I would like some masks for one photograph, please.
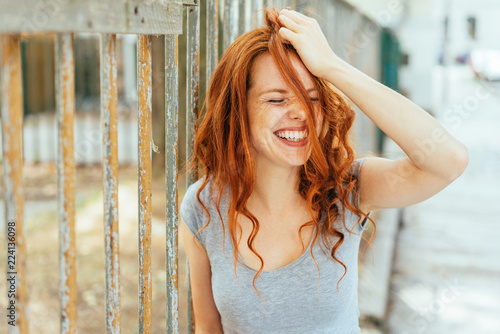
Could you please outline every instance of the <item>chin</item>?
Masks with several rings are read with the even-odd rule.
[[[302,166],[306,163],[309,157],[310,156],[306,156],[302,157],[296,157],[285,159],[288,165],[293,167],[297,167]]]

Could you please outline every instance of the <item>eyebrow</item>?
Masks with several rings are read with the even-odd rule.
[[[270,89],[262,92],[259,94],[262,95],[270,93],[278,93],[285,94],[289,92],[289,91],[285,89],[273,88],[274,89]],[[306,92],[309,93],[316,91],[317,91],[317,88],[309,88],[311,89],[307,89]]]

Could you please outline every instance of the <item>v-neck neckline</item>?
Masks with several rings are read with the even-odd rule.
[[[269,271],[263,270],[260,275],[274,275],[282,272],[292,268],[301,263],[310,253],[315,234],[316,234],[317,226],[314,226],[314,228],[311,239],[308,246],[304,252],[296,259],[290,263],[283,266],[279,268]],[[239,252],[238,253],[238,258],[240,262],[244,267],[253,272],[257,273],[258,270],[247,264]],[[233,246],[233,252],[235,251]]]

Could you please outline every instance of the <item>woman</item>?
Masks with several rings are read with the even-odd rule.
[[[247,33],[236,40],[224,54],[214,74],[209,90],[206,112],[195,137],[195,155],[205,169],[205,177],[188,188],[181,207],[183,241],[189,261],[196,333],[359,333],[357,295],[357,257],[360,239],[368,213],[375,209],[402,207],[423,201],[443,189],[462,173],[468,162],[467,150],[429,115],[413,103],[350,66],[333,53],[315,20],[291,10],[267,10],[266,26]],[[348,139],[348,132],[354,120],[354,113],[338,91],[343,93],[404,150],[408,158],[393,161],[380,158],[355,159]]]

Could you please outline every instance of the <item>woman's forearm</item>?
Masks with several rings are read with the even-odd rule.
[[[371,78],[339,58],[335,56],[335,60],[330,63],[328,71],[324,71],[324,78],[335,86],[341,91],[355,104],[384,132],[401,147],[415,165],[420,169],[451,178],[458,176],[464,169],[468,159],[467,151],[464,145],[446,131],[432,116],[412,102],[398,93]]]

